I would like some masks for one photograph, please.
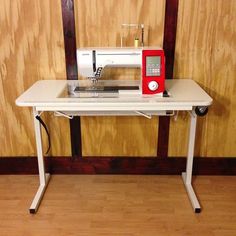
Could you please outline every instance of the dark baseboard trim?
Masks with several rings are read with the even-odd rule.
[[[181,172],[185,170],[186,158],[181,157],[161,158],[157,158],[123,157],[119,158],[113,157],[88,157],[73,159],[69,157],[46,157],[45,162],[46,170],[52,174],[156,174],[173,175],[181,174]],[[236,175],[236,158],[207,158],[199,157],[194,159],[193,175]],[[38,174],[37,161],[37,157],[0,157],[0,174]]]

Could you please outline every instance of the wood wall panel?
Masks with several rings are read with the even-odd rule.
[[[199,119],[198,123],[195,156],[236,156],[236,116],[235,112],[236,102],[236,43],[236,26],[236,2],[232,0],[222,1],[204,0],[190,1],[179,0],[179,7],[174,78],[191,78],[198,82],[213,97],[214,101],[207,116]],[[0,6],[0,135],[0,156],[35,156],[35,145],[32,120],[30,109],[17,107],[14,102],[17,96],[39,79],[66,79],[63,36],[61,18],[60,0],[49,1],[45,0],[2,0]],[[81,47],[90,46],[120,46],[121,23],[144,23],[149,28],[145,38],[149,45],[161,45],[163,36],[165,1],[153,0],[75,0],[77,45]],[[82,119],[83,155],[156,156],[158,120],[156,118],[151,121],[143,118],[92,117]],[[69,125],[67,120],[63,118],[53,118],[48,115],[43,117],[48,125],[52,138],[52,149],[50,154],[57,156],[70,155]],[[187,140],[189,119],[186,113],[178,116],[177,122],[172,120],[170,125],[169,156],[185,156],[187,149]],[[108,70],[104,78],[132,78],[139,79],[139,70]],[[44,145],[47,146],[47,141],[44,135]],[[129,45],[133,44],[130,38]]]
[[[120,46],[120,38],[123,33],[127,38],[127,46],[132,46],[133,37],[132,39],[133,32],[129,32],[122,30],[121,23],[145,23],[145,43],[149,45],[162,45],[163,37],[165,4],[164,0],[96,0],[75,0],[76,29],[77,47]],[[154,118],[151,120],[135,117],[124,118],[118,117],[81,118],[82,136],[82,143],[83,155],[88,156],[99,156],[103,155],[108,156],[156,156],[157,144],[157,139],[158,119]],[[105,72],[104,78],[121,79],[139,79],[140,73],[139,69],[126,70],[124,69],[110,69]]]
[[[17,107],[15,104],[15,100],[23,91],[29,87],[36,81],[42,79],[66,79],[65,70],[64,47],[60,4],[59,0],[52,1],[42,0],[13,0],[15,1],[2,0],[0,6],[0,82],[0,107],[1,111],[0,120],[0,156],[35,156],[35,144],[32,118],[30,109]],[[51,119],[48,115],[43,117],[49,126],[50,133],[51,133],[52,147],[50,155],[70,155],[70,147],[68,122],[62,118]],[[44,147],[47,141],[44,135]]]
[[[155,156],[156,152],[157,140],[157,119],[153,117],[153,121],[146,119],[148,118],[132,117],[92,117],[83,119],[83,130],[82,134],[83,146],[83,156],[91,156],[92,154],[95,156],[134,156]]]
[[[188,1],[180,0],[179,5],[175,60],[175,69],[174,73],[176,78],[189,78],[193,79],[197,82],[212,96],[214,100],[207,116],[198,120],[196,147],[195,156],[236,157],[236,79],[236,29],[235,25],[236,21],[236,1],[232,0],[220,0],[216,1],[208,0]],[[186,154],[187,127],[188,123],[184,122],[189,119],[184,115],[179,117],[178,122],[171,121],[170,134],[169,156],[182,156]]]
[[[122,33],[121,24],[124,23],[145,23],[145,37],[148,41],[144,43],[151,45],[162,45],[163,35],[164,20],[165,4],[165,0],[118,0],[120,1],[112,0],[75,0],[75,11],[77,36],[77,44],[81,47],[116,46],[120,46],[120,37]]]

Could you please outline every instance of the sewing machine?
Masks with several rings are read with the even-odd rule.
[[[92,86],[88,87],[79,87],[75,88],[75,92],[91,92],[107,92],[111,93],[124,90],[129,91],[136,91],[144,95],[154,95],[162,96],[165,89],[165,62],[164,53],[163,49],[159,48],[143,47],[145,48],[87,48],[77,49],[77,57],[78,71],[81,76],[89,78],[92,82]],[[121,67],[132,68],[137,67],[141,68],[141,82],[139,86],[112,86],[104,87],[97,84],[98,80],[102,77],[103,71],[107,67]]]

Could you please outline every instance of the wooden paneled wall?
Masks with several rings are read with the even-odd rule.
[[[199,156],[223,156],[221,157],[236,156],[236,94],[236,26],[236,1],[232,0],[204,0],[191,0],[187,1],[179,0],[179,6],[174,74],[174,78],[191,78],[198,82],[213,97],[214,102],[207,116],[203,118],[199,118],[195,154]],[[29,109],[16,107],[15,98],[36,81],[42,79],[66,79],[63,35],[60,0],[16,0],[12,1],[2,0],[0,6],[0,135],[0,156],[32,156],[36,155],[31,113]],[[75,7],[77,46],[81,47],[90,46],[120,46],[121,23],[143,23],[148,26],[145,39],[147,45],[161,45],[163,38],[165,0],[75,0]],[[151,120],[135,117],[126,117],[122,118],[112,117],[82,118],[82,141],[83,155],[152,156],[156,156],[157,144],[158,117]],[[52,139],[52,149],[50,154],[56,156],[70,156],[69,123],[65,118],[55,118],[48,115],[43,117],[49,126]],[[187,114],[179,115],[177,122],[171,121],[169,143],[169,156],[182,156],[186,155],[188,118]],[[109,70],[106,74],[106,78],[117,78],[134,76],[138,80],[139,70]],[[44,146],[47,141],[44,136]],[[132,44],[131,38],[128,44]]]
[[[128,46],[133,46],[132,31],[128,32],[121,27],[122,23],[144,23],[146,27],[145,30],[145,45],[162,45],[164,26],[165,0],[140,0],[132,1],[122,0],[118,1],[112,0],[76,0],[75,2],[77,47],[120,46],[120,41],[121,35],[125,36],[124,42]],[[82,150],[84,156],[156,156],[157,145],[158,117],[151,120],[145,118],[135,117],[87,117],[81,119],[82,135]],[[105,78],[120,79],[140,79],[140,70],[111,69],[106,72]]]
[[[12,1],[6,0],[1,0],[0,9],[0,77],[0,110],[0,156],[35,156],[36,154],[33,126],[33,122],[30,109],[17,107],[15,104],[15,100],[23,91],[29,87],[36,81],[42,79],[65,79],[65,64],[64,47],[60,4],[60,0],[51,1],[45,0],[16,0]],[[52,146],[51,155],[70,155],[70,145],[68,127],[68,122],[60,118],[54,118],[52,119],[48,116],[43,116],[49,127],[52,138]],[[47,140],[44,136],[45,146]]]
[[[207,0],[189,1],[179,0],[179,6],[175,57],[174,78],[189,78],[193,79],[201,85],[214,99],[213,104],[210,108],[207,116],[198,119],[198,123],[195,156],[222,157],[236,157],[236,25],[236,1],[232,0],[216,0],[218,1]],[[169,156],[185,156],[187,149],[187,135],[186,128],[188,124],[188,116],[185,114],[180,116],[177,122],[172,121],[170,126],[169,151]]]

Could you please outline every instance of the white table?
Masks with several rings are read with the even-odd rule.
[[[184,80],[166,80],[166,89],[170,96],[168,97],[162,97],[154,95],[144,96],[138,93],[122,93],[117,97],[95,97],[97,96],[90,98],[67,96],[67,87],[71,90],[79,84],[81,86],[86,85],[89,81],[79,80],[68,81],[66,80],[47,80],[39,81],[17,98],[16,102],[17,106],[32,107],[33,112],[37,151],[40,184],[37,192],[30,207],[30,213],[36,213],[50,178],[50,174],[45,172],[42,144],[41,129],[39,121],[35,118],[43,112],[54,112],[58,115],[68,116],[68,117],[77,115],[82,116],[97,115],[113,115],[117,116],[124,115],[128,116],[137,115],[149,118],[153,115],[168,115],[173,112],[180,111],[188,111],[191,118],[189,133],[189,138],[186,171],[182,173],[183,181],[193,208],[195,212],[200,212],[201,208],[191,184],[195,137],[196,130],[197,116],[195,112],[195,107],[208,107],[212,102],[212,98],[196,83],[192,80],[182,79]],[[98,82],[103,85],[139,85],[140,81],[112,81],[106,80]]]

